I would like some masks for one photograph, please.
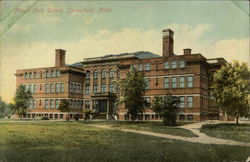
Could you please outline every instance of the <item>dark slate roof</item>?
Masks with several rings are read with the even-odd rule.
[[[155,58],[162,57],[158,55],[147,51],[138,51],[140,52],[131,53],[133,54],[140,59],[142,59]]]
[[[77,62],[73,64],[71,64],[68,66],[77,67],[82,66],[82,62]]]

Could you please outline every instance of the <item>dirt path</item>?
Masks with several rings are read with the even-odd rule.
[[[200,132],[199,129],[204,123],[193,123],[195,124],[190,124],[182,126],[180,126],[181,128],[190,130],[191,131],[199,137],[185,137],[177,136],[166,134],[152,132],[140,130],[124,129],[118,128],[114,128],[110,126],[104,125],[89,125],[91,126],[99,128],[115,130],[118,130],[126,132],[136,133],[141,134],[148,135],[165,138],[171,139],[184,141],[191,142],[207,144],[217,144],[228,145],[241,146],[245,146],[249,147],[250,145],[250,143],[240,142],[231,140],[221,139],[216,138],[208,136],[205,134]]]

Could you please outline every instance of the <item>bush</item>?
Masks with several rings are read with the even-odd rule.
[[[40,119],[42,120],[48,120],[50,119],[46,116],[45,116]]]
[[[80,115],[79,114],[75,114],[74,117],[75,120],[78,121],[80,117]]]
[[[217,124],[203,124],[202,127],[202,129],[207,128],[207,129],[211,129],[218,128],[220,126]]]

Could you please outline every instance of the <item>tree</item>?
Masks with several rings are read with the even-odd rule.
[[[68,100],[64,99],[63,99],[59,106],[58,110],[62,112],[67,112],[66,120],[69,121],[69,116],[70,108],[70,104]]]
[[[167,95],[165,98],[161,98],[157,96],[155,97],[155,101],[152,107],[155,112],[158,113],[163,116],[163,123],[164,125],[168,125],[173,126],[171,125],[176,125],[176,122],[177,114],[179,110],[178,106],[179,100],[178,98],[171,95]]]
[[[214,100],[223,111],[224,113],[228,114],[228,115],[236,118],[236,124],[238,124],[238,120],[240,116],[241,117],[249,115],[249,105],[248,107],[249,101],[248,97],[249,95],[249,90],[250,80],[249,82],[250,71],[249,71],[246,63],[239,64],[236,60],[232,63],[228,63],[215,73],[214,75],[212,87],[213,87],[213,96]]]
[[[125,78],[120,80],[118,83],[118,87],[120,88],[123,98],[124,99],[120,102],[125,104],[125,108],[128,109],[128,112],[131,116],[131,118],[134,122],[134,120],[138,119],[138,115],[143,113],[144,111],[144,107],[146,103],[143,97],[145,93],[146,87],[146,82],[145,82],[143,73],[135,70],[131,71],[133,72],[129,72]]]
[[[9,117],[9,119],[12,113],[12,111],[10,105],[11,104],[6,104],[5,102],[0,100],[0,118]]]
[[[24,86],[22,85],[20,85],[16,91],[16,93],[14,99],[14,105],[10,105],[12,106],[12,109],[14,109],[15,113],[19,114],[19,115],[21,118],[22,119],[26,114],[30,104],[30,101],[33,99],[32,94],[29,90],[27,91],[26,91]]]

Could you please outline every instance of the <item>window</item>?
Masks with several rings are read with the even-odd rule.
[[[174,61],[172,61],[172,69],[176,69],[177,67],[177,63],[174,59]]]
[[[33,103],[33,107],[35,110],[36,106],[36,100],[34,98]]]
[[[32,93],[32,85],[30,83],[28,86],[28,90]]]
[[[85,102],[85,109],[90,109],[90,102],[91,101],[87,100]]]
[[[42,84],[40,84],[40,87],[39,85],[40,88],[40,92],[42,89]]]
[[[51,73],[51,77],[55,77],[55,72],[54,69]]]
[[[114,78],[114,70],[112,69],[110,69],[110,73],[109,76],[110,78]]]
[[[45,101],[45,109],[48,109],[49,107],[49,100],[47,98]]]
[[[46,78],[49,78],[50,76],[50,75],[49,71],[46,71]]]
[[[98,85],[94,85],[93,88],[93,93],[97,93],[98,91]]]
[[[33,78],[31,71],[29,74],[29,78],[32,79],[32,76]]]
[[[120,79],[120,71],[117,71],[117,79]]]
[[[179,119],[180,121],[184,121],[185,119],[185,115],[179,115]]]
[[[193,115],[187,115],[187,121],[193,121]]]
[[[36,94],[37,92],[37,85],[35,83],[33,86],[33,93]]]
[[[145,97],[146,102],[146,106],[149,107],[150,107],[150,97]]]
[[[88,70],[86,73],[86,80],[89,80],[90,78],[90,72]]]
[[[104,70],[106,69],[102,70],[101,74],[102,78],[106,78],[106,70]]]
[[[150,80],[149,79],[145,79],[146,85],[146,89],[149,89],[150,87]]]
[[[169,82],[169,77],[165,77],[164,80],[164,88],[169,88],[170,87]]]
[[[50,93],[54,93],[54,84],[52,82],[50,85]]]
[[[25,73],[25,79],[28,79],[28,73]]]
[[[73,90],[74,86],[73,88],[73,83],[70,83],[70,93],[73,93],[74,89]]]
[[[94,74],[94,79],[98,79],[98,71],[96,70],[94,70],[93,76]]]
[[[61,92],[64,92],[64,83],[60,83]]]
[[[59,77],[60,75],[60,71],[58,70],[56,70],[56,77]]]
[[[132,64],[131,66],[131,70],[136,70],[136,64]]]
[[[45,87],[45,92],[48,93],[49,93],[49,84],[46,84]]]
[[[63,119],[63,114],[60,114],[60,119]]]
[[[177,88],[177,83],[176,85],[177,79],[176,77],[172,77],[172,85],[171,83],[172,87],[173,88]]]
[[[112,84],[110,84],[110,92],[113,93],[115,88],[114,89],[114,85]]]
[[[101,86],[101,92],[104,93],[106,92],[106,86],[107,85],[103,84]]]
[[[138,66],[138,71],[143,71],[143,64],[140,63]]]
[[[39,102],[39,106],[41,106],[41,102],[42,102],[40,98]]]
[[[179,77],[179,86],[180,88],[184,88],[185,86],[185,78],[186,77],[183,76]]]
[[[90,86],[87,86],[86,84],[85,89],[85,94],[90,94]]]
[[[183,97],[179,97],[180,101],[179,107],[182,108],[186,107],[185,106],[185,97],[181,96]]]
[[[40,78],[42,78],[42,72],[40,72]]]
[[[36,78],[37,78],[37,73],[35,71],[33,77]]]
[[[50,99],[50,108],[54,108],[54,100],[52,99]]]
[[[185,61],[184,60],[180,60],[179,65],[180,63],[180,68],[185,68]]]
[[[59,93],[60,91],[59,87],[59,83],[54,84],[56,85],[56,93]]]
[[[25,87],[25,91],[27,92],[29,87],[27,86],[29,85],[24,85]]]
[[[151,66],[150,63],[146,63],[146,69],[144,70],[149,71],[151,70]]]
[[[188,96],[188,108],[192,108],[193,106],[193,97],[192,96]]]
[[[164,64],[164,69],[169,69],[170,68],[169,63],[170,62],[164,62],[163,66]]]
[[[60,100],[58,99],[56,99],[55,102],[55,108],[58,109],[59,107]]]
[[[188,86],[189,88],[193,87],[193,76],[188,76]]]

